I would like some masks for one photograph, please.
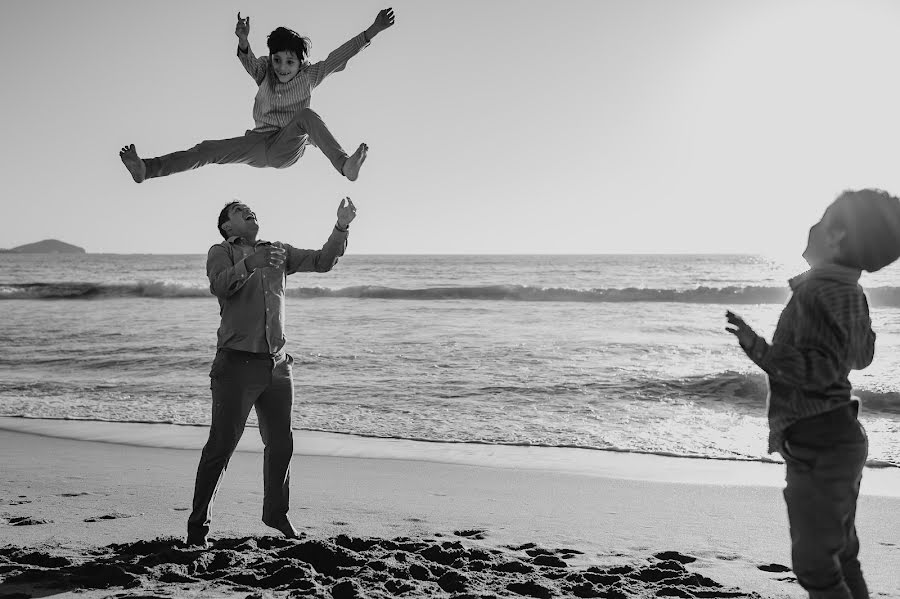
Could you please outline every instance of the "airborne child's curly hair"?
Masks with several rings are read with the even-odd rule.
[[[308,55],[311,43],[309,38],[301,36],[296,32],[290,29],[283,27],[279,27],[270,33],[266,40],[270,55],[283,51],[289,51],[293,52],[302,64]]]

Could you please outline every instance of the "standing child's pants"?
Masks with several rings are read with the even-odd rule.
[[[146,167],[146,178],[160,177],[201,167],[210,164],[245,164],[256,167],[286,168],[296,163],[303,154],[306,146],[310,142],[318,147],[341,174],[347,156],[318,114],[309,108],[300,110],[290,123],[278,131],[263,133],[248,131],[246,135],[229,139],[204,141],[189,149],[155,158],[144,159]]]
[[[808,592],[811,599],[868,599],[869,595],[858,560],[859,546],[855,524],[856,508],[863,468],[867,459],[868,445],[862,425],[857,422],[862,434],[862,442],[836,444],[828,448],[812,448],[785,442],[781,451],[786,463],[786,485],[784,492],[790,526],[793,568],[799,582]]]

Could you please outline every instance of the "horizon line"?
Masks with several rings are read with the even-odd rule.
[[[702,252],[696,251],[601,251],[599,252],[358,252],[345,254],[341,257],[352,256],[624,256],[628,255],[659,256],[768,256],[763,252],[719,251]],[[175,256],[205,255],[205,252],[95,252],[91,251],[77,252],[23,252],[10,249],[0,248],[0,254],[27,255],[112,255],[133,256],[146,255]]]

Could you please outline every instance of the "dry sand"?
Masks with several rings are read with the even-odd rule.
[[[299,540],[280,539],[261,523],[261,457],[257,432],[249,427],[230,465],[216,501],[209,551],[181,547],[204,428],[0,418],[0,531],[0,597],[300,597],[553,597],[806,597],[790,572],[787,524],[780,489],[781,465],[641,456],[605,452],[390,441],[298,431],[292,471],[292,519],[305,536]],[[873,597],[900,598],[900,471],[866,470],[858,518],[863,564]]]

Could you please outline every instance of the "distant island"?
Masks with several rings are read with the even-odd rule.
[[[38,253],[42,254],[51,253],[65,253],[69,254],[86,253],[86,250],[80,247],[57,240],[53,239],[49,239],[19,246],[14,248],[2,250],[0,252],[7,253]]]

